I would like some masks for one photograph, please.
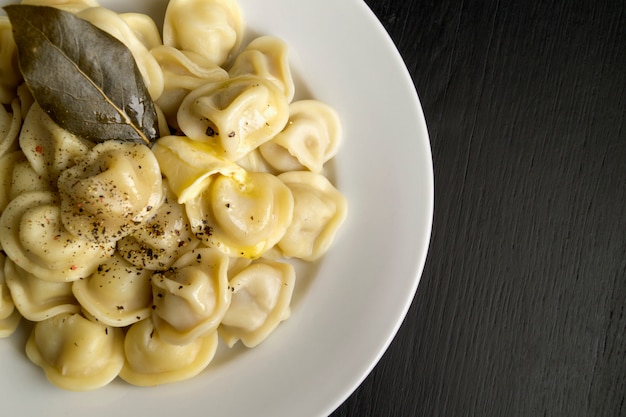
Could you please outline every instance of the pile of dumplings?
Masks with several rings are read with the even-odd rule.
[[[244,27],[240,6],[233,0],[170,0],[165,14],[162,36],[152,18],[140,13],[117,13],[101,6],[94,0],[23,0],[23,4],[54,6],[69,11],[116,37],[130,49],[158,111],[161,136],[151,147],[122,140],[92,143],[57,126],[33,99],[18,70],[16,49],[8,19],[0,19],[0,171],[0,336],[9,337],[23,321],[31,333],[25,347],[28,358],[42,368],[50,382],[64,389],[80,391],[101,388],[118,377],[133,385],[152,386],[192,378],[208,367],[220,343],[255,347],[290,315],[290,304],[296,280],[292,259],[314,262],[326,253],[347,214],[347,201],[326,176],[326,163],[335,156],[342,137],[338,115],[329,105],[314,99],[296,100],[285,42],[273,36],[261,36],[242,46]]]

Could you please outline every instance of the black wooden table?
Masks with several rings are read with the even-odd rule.
[[[429,128],[435,173],[435,217],[429,257],[414,302],[394,342],[362,386],[331,416],[335,417],[492,416],[626,416],[626,1],[429,0],[366,0],[392,37],[407,64],[420,97]]]

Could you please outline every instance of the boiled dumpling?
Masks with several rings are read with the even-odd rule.
[[[189,51],[182,51],[169,46],[161,45],[151,49],[151,53],[160,65],[164,75],[164,91],[155,103],[162,109],[169,124],[174,128],[178,128],[177,115],[178,109],[186,95],[191,91],[206,83],[224,80],[228,78],[228,73],[220,67],[214,64],[202,55]]]
[[[73,166],[86,154],[94,144],[77,136],[60,127],[35,103],[30,109],[25,119],[19,138],[20,146],[35,172],[44,179],[49,180],[52,185],[56,186],[56,182],[59,176],[64,170]]]
[[[283,129],[288,119],[288,102],[282,91],[274,82],[258,76],[250,75],[243,75],[220,82],[206,84],[190,92],[180,105],[177,119],[179,127],[185,135],[195,140],[207,142],[216,146],[220,156],[235,161],[269,140]]]
[[[18,327],[21,320],[21,315],[17,309],[13,309],[11,313],[6,317],[0,319],[0,338],[8,337],[12,335]]]
[[[186,203],[187,214],[194,233],[205,245],[216,248],[232,256],[241,256],[256,259],[275,245],[283,236],[291,222],[293,214],[293,198],[289,189],[271,173],[248,173],[248,179],[242,182],[235,178],[219,175],[211,182],[204,193]]]
[[[164,85],[164,80],[163,73],[159,65],[142,41],[137,37],[137,33],[132,30],[127,23],[118,13],[103,7],[86,8],[77,13],[77,16],[87,21],[116,38],[126,46],[133,56],[137,65],[138,69],[142,76],[146,87],[152,99],[157,100],[163,91]]]
[[[125,364],[120,373],[120,377],[127,382],[139,386],[152,386],[180,381],[194,377],[207,367],[215,355],[218,344],[217,330],[212,331],[205,335],[201,335],[188,344],[182,345],[177,345],[165,342],[160,336],[152,321],[148,319],[132,325],[126,335],[124,347],[126,360]]]
[[[25,82],[17,86],[17,95],[20,105],[21,112],[22,118],[25,118],[33,104],[35,103],[34,97],[33,97],[31,92]]]
[[[114,243],[99,243],[76,236],[67,231],[61,220],[61,209],[54,192],[34,191],[19,195],[10,202],[0,217],[0,227],[2,231],[0,238],[2,249],[19,266],[41,279],[56,282],[72,281],[89,275],[105,260],[112,256],[115,249]]]
[[[10,107],[12,111],[8,111],[4,106],[0,106],[0,156],[17,149],[17,140],[22,124],[22,117],[19,99],[16,98],[12,100]]]
[[[143,227],[118,241],[117,249],[124,258],[135,266],[155,270],[167,270],[175,260],[183,253],[196,247],[199,242],[191,230],[184,207],[176,202],[176,197],[168,187],[164,204],[157,210],[155,216],[146,222]]]
[[[294,82],[291,73],[288,57],[288,48],[286,43],[279,38],[272,36],[262,36],[251,41],[241,53],[237,57],[229,71],[230,77],[235,77],[239,75],[252,74],[265,78],[277,84],[289,102],[293,99],[295,91]]]
[[[43,280],[26,271],[15,264],[11,259],[7,259],[5,264],[4,271],[7,284],[11,292],[14,304],[24,318],[31,321],[41,321],[59,314],[66,313],[77,313],[81,310],[77,301],[72,294],[72,284],[69,282],[52,282]]]
[[[313,261],[321,257],[328,249],[347,214],[347,202],[345,198],[330,182],[325,176],[307,171],[295,172],[280,174],[278,178],[288,186],[294,197],[294,211],[293,220],[285,234],[277,245],[285,257],[294,257],[309,261]]]
[[[24,154],[20,151],[16,151],[0,156],[0,214],[1,214],[13,197],[12,192],[13,177],[17,165],[25,162],[28,163]]]
[[[5,268],[6,256],[3,252],[0,252],[0,319],[3,319],[11,315],[14,310],[14,305],[12,297],[9,289],[6,283],[4,268]]]
[[[143,13],[130,12],[118,14],[133,32],[136,37],[145,47],[149,51],[162,45],[162,42],[160,33],[156,23],[151,17]]]
[[[299,170],[309,170],[316,173],[323,173],[324,164],[336,155],[341,139],[341,127],[339,118],[335,110],[328,105],[317,100],[301,100],[291,103],[289,110],[289,120],[285,128],[270,141],[262,144],[259,149],[262,156],[277,170],[283,172]]]
[[[217,250],[206,248],[200,248],[183,254],[168,271],[155,273],[152,278],[154,308],[153,313],[153,320],[162,340],[168,343],[182,345],[190,343],[196,338],[216,330],[230,303],[231,292],[228,287],[228,270],[229,258]]]
[[[15,163],[12,170],[12,175],[7,178],[10,182],[10,190],[8,196],[12,199],[18,196],[18,195],[32,191],[52,191],[53,189],[50,183],[39,175],[34,171],[31,164],[26,159],[19,158]]]
[[[276,173],[276,170],[264,159],[258,148],[246,154],[243,158],[236,161],[237,164],[245,170],[249,172],[257,172]]]
[[[163,201],[163,187],[160,167],[154,155],[147,146],[127,142],[107,141],[97,145],[75,166],[64,171],[59,178],[58,185],[61,198],[62,219],[65,226],[73,235],[98,242],[109,242],[118,240],[135,230],[138,225],[152,217]]]
[[[109,326],[122,327],[130,325],[150,316],[152,301],[152,294],[150,281],[151,271],[136,267],[131,264],[117,252],[112,258],[101,264],[93,274],[88,277],[73,282],[72,289],[74,295],[89,316]]]
[[[243,19],[237,0],[170,0],[166,10],[163,27],[163,43],[181,50],[194,52],[202,55],[216,65],[223,65],[241,44],[243,29]]]
[[[49,319],[36,323],[26,345],[26,354],[31,361],[42,368],[50,382],[61,388],[76,391],[84,391],[96,389],[108,384],[118,375],[124,363],[124,337],[122,329],[107,326],[89,320],[78,314],[61,314]]]
[[[214,147],[209,144],[192,140],[183,136],[166,136],[159,139],[153,147],[153,152],[160,164],[162,173],[166,178],[169,186],[178,199],[178,203],[183,204],[189,200],[195,198],[205,190],[215,174],[220,174],[228,176],[234,176],[243,180],[245,176],[245,171],[235,163],[218,155]]]
[[[5,262],[7,259],[5,254],[0,251],[0,338],[7,337],[14,333],[21,319],[19,312],[15,307],[9,288],[6,284],[4,270]]]
[[[74,13],[78,12],[83,9],[90,7],[95,7],[100,6],[96,0],[22,0],[21,4],[47,6],[56,7],[60,9]]]
[[[12,26],[7,16],[0,16],[0,103],[5,104],[9,104],[13,101],[17,94],[17,87],[22,83],[23,79],[18,67],[17,48],[13,36]]]
[[[254,347],[263,341],[278,325],[282,321],[289,317],[290,313],[289,307],[295,283],[295,274],[293,266],[289,264],[263,260],[255,262],[233,277],[230,282],[233,294],[230,306],[220,326],[220,336],[232,347],[239,339],[248,347]]]

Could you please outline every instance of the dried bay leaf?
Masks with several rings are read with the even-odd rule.
[[[46,6],[11,5],[4,8],[12,25],[18,52],[19,65],[27,85],[40,106],[61,127],[77,135],[95,142],[110,140],[127,140],[149,145],[159,137],[157,114],[142,77],[129,49],[117,39],[86,21],[69,12]]]

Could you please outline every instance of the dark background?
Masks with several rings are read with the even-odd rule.
[[[335,417],[492,416],[626,416],[626,1],[536,1],[366,0],[392,37],[408,67],[421,100],[430,133],[435,175],[435,216],[430,251],[416,297],[394,342],[362,386],[331,416]]]

